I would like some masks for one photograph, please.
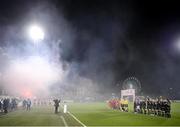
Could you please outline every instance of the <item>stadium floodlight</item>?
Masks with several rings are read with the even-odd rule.
[[[42,28],[40,26],[36,25],[33,25],[29,27],[29,35],[32,40],[33,38],[33,43],[37,43],[42,40],[44,39],[44,32]]]

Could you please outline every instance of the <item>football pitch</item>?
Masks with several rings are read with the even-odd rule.
[[[70,112],[66,113],[67,114],[62,113],[62,108],[60,108],[60,113],[56,114],[54,114],[54,108],[53,106],[41,107],[33,107],[31,111],[20,110],[20,109],[16,111],[8,113],[7,115],[1,115],[0,118],[0,125],[3,126],[134,126],[132,125],[141,126],[180,126],[180,103],[173,103],[171,113],[172,111],[172,118],[168,118],[153,116],[141,114],[134,114],[132,111],[132,105],[130,105],[130,112],[122,112],[117,110],[113,110],[108,107],[106,103],[72,103],[68,104],[68,111]]]

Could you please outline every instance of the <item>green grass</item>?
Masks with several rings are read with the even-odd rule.
[[[70,103],[72,104],[68,104],[68,110],[75,116],[83,123],[88,126],[121,126],[119,125],[126,126],[130,126],[134,125],[139,126],[163,126],[165,125],[170,126],[177,125],[175,126],[180,126],[180,103],[173,103],[172,106],[172,118],[166,118],[154,116],[145,115],[141,114],[136,114],[132,113],[132,105],[130,105],[130,107],[131,111],[127,113],[128,112],[121,112],[117,110],[113,110],[108,107],[106,103]],[[34,126],[32,125],[41,126],[63,126],[65,125],[61,117],[65,117],[64,118],[68,126],[78,126],[82,125],[80,124],[72,117],[68,114],[58,113],[60,114],[54,114],[54,107],[52,106],[50,107],[35,107],[30,111],[20,110],[13,112],[0,116],[0,125],[3,126],[15,125],[18,126],[24,125],[25,126]]]
[[[36,126],[41,125],[62,125],[62,123],[63,123],[58,115],[54,115],[53,112],[51,112],[49,108],[39,108],[41,109],[37,108],[35,108],[30,111],[24,111],[26,110],[21,111],[17,111],[6,114],[8,115],[1,116],[0,121],[0,125],[31,125],[29,126],[34,125],[38,125]]]
[[[132,105],[130,105],[130,107],[131,111],[127,113],[128,112],[121,112],[117,110],[112,110],[104,103],[85,103],[83,104],[76,104],[70,105],[70,111],[82,122],[86,125],[93,126],[120,126],[118,125],[127,126],[136,125],[136,126],[140,125],[145,126],[157,126],[155,125],[161,126],[168,125],[166,126],[176,125],[180,125],[180,103],[173,103],[172,106],[172,118],[166,118],[154,116],[147,115],[141,114],[134,114],[132,111]]]

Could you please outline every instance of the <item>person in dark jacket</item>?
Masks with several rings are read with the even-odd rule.
[[[26,105],[28,111],[29,109],[30,111],[31,105],[31,101],[28,97],[27,102],[27,107]]]
[[[161,116],[163,116],[164,118],[165,114],[165,104],[166,106],[165,102],[166,104],[165,100],[161,100]]]
[[[134,113],[138,112],[137,111],[136,109],[137,105],[137,99],[135,99],[134,104]]]
[[[4,113],[8,113],[9,101],[9,99],[4,99],[3,102],[3,107]]]
[[[61,100],[56,99],[52,101],[54,101],[55,110],[55,114],[57,114],[58,113],[58,109],[60,101]]]
[[[142,103],[142,109],[144,114],[146,114],[146,100],[143,100]]]
[[[150,98],[147,98],[147,108],[148,114],[151,114],[151,103]]]
[[[140,113],[143,113],[143,100],[140,100]]]
[[[169,99],[167,99],[165,109],[165,115],[167,118],[171,118],[171,112],[170,114],[171,108],[171,103]]]

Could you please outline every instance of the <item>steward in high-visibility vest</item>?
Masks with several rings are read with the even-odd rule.
[[[125,103],[124,99],[121,99],[121,105],[122,111],[125,111],[125,106],[124,108]]]
[[[124,107],[126,112],[128,112],[128,100],[124,100]]]

